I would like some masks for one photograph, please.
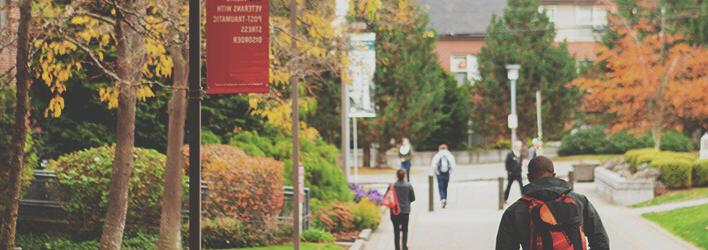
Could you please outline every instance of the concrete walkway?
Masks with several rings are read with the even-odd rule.
[[[633,209],[631,210],[636,214],[642,214],[652,212],[659,212],[673,210],[675,209],[689,207],[701,205],[708,203],[708,198],[699,199],[679,202],[677,202],[664,204],[652,206]]]
[[[416,193],[416,201],[411,216],[409,238],[410,249],[494,249],[498,224],[503,212],[497,209],[498,185],[495,177],[504,176],[505,172],[501,163],[493,164],[462,166],[455,171],[449,189],[447,209],[441,209],[436,201],[435,212],[428,212],[428,199],[427,168],[415,168],[412,180]],[[612,249],[698,249],[670,234],[651,222],[644,220],[632,209],[613,205],[597,196],[594,191],[594,183],[577,183],[575,187],[578,192],[587,195],[602,217],[610,238]],[[363,247],[368,250],[386,250],[393,249],[393,230],[390,220],[387,216]],[[359,176],[361,182],[378,183],[382,186],[394,180],[392,176]],[[566,175],[571,163],[556,163],[558,175]],[[514,183],[509,199],[510,203],[520,197],[519,187]]]

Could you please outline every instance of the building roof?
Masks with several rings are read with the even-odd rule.
[[[493,14],[501,15],[507,4],[507,0],[417,0],[420,5],[429,13],[430,19],[430,26],[435,29],[438,35],[443,38],[480,38],[485,36],[486,30],[491,20]],[[591,5],[598,4],[600,0],[542,0],[541,5]]]
[[[443,37],[453,38],[458,37],[484,37],[487,27],[491,20],[492,14],[496,13],[498,15],[502,14],[503,10],[506,6],[508,0],[418,0],[418,3],[429,13],[430,19],[430,26],[436,30],[437,34]]]

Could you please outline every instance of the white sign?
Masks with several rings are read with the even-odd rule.
[[[350,40],[348,73],[351,80],[351,84],[348,89],[349,101],[349,117],[356,118],[370,118],[376,116],[375,109],[375,104],[372,99],[374,88],[374,84],[373,80],[376,67],[375,44],[375,33],[361,33],[359,34],[352,34]]]
[[[513,114],[509,114],[511,115],[508,115],[508,128],[513,129],[519,128],[518,127],[518,119],[517,115]]]

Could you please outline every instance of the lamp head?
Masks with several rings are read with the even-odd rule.
[[[505,66],[508,72],[508,79],[514,81],[512,80],[517,80],[519,76],[518,72],[520,68],[520,65],[516,64],[510,64]]]

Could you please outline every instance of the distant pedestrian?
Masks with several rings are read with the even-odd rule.
[[[522,176],[522,154],[521,156],[522,143],[519,141],[515,141],[512,147],[512,151],[508,153],[505,162],[505,168],[507,172],[507,185],[505,190],[504,197],[505,203],[508,199],[510,189],[514,181],[517,181],[519,185],[519,189],[522,190],[523,185]]]
[[[399,149],[399,157],[401,161],[401,168],[405,170],[406,172],[406,179],[409,183],[410,181],[411,162],[412,160],[412,150],[413,150],[409,139],[405,137],[403,138],[402,139],[402,144]]]
[[[538,138],[534,138],[532,141],[532,146],[530,150],[529,151],[529,161],[537,156],[543,155],[542,148],[542,141]]]
[[[571,191],[570,183],[555,177],[554,167],[551,160],[543,156],[538,156],[530,161],[527,176],[531,183],[523,188],[523,197],[507,208],[502,217],[497,234],[496,245],[496,250],[518,250],[520,246],[525,250],[560,249],[587,249],[586,244],[593,250],[600,250],[609,249],[609,240],[599,215],[593,206],[585,196]]]
[[[408,248],[407,242],[408,236],[408,231],[409,217],[411,210],[411,203],[415,201],[415,194],[412,185],[405,180],[406,174],[405,169],[399,169],[396,173],[397,181],[389,186],[388,190],[384,196],[384,205],[390,208],[390,216],[394,229],[395,250],[407,250]]]
[[[447,204],[447,194],[448,186],[450,179],[450,175],[456,165],[455,158],[449,150],[447,144],[442,144],[439,146],[439,150],[433,158],[431,163],[432,171],[437,177],[440,200],[443,208],[445,208]]]

